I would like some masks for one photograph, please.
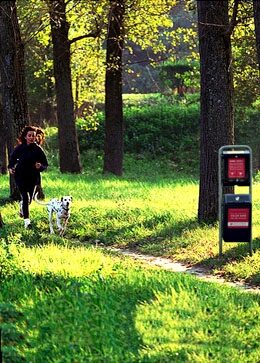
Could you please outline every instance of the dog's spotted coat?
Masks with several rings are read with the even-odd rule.
[[[72,198],[71,196],[64,196],[59,200],[56,198],[51,199],[48,203],[42,202],[37,199],[37,193],[34,198],[37,203],[43,205],[47,207],[49,223],[50,233],[54,235],[53,220],[53,214],[57,213],[56,214],[56,222],[60,237],[61,235],[62,237],[64,233],[67,226],[68,221],[70,217],[71,210]]]

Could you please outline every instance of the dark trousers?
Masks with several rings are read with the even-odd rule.
[[[23,187],[19,187],[20,195],[21,193],[22,204],[22,208],[23,218],[29,218],[29,205],[31,202],[33,198],[36,186],[37,185],[30,185],[32,186]]]

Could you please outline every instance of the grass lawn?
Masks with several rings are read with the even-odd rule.
[[[248,253],[249,249],[248,243],[223,243],[223,259],[218,259],[218,223],[212,226],[197,224],[198,192],[198,180],[196,176],[188,176],[177,170],[175,165],[165,159],[158,160],[136,159],[126,155],[124,177],[102,176],[102,160],[98,155],[91,153],[85,156],[85,172],[80,175],[61,174],[53,167],[43,175],[43,185],[47,200],[51,198],[69,194],[73,196],[73,210],[65,240],[86,245],[110,245],[137,249],[145,253],[169,257],[191,264],[199,263],[209,267],[214,272],[224,274],[232,279],[242,279],[255,284],[259,284],[260,280],[259,272],[260,268],[260,203],[260,183],[256,177],[253,188],[253,245],[255,252],[251,258]],[[32,232],[26,238],[30,244],[49,242],[47,215],[44,207],[33,203],[31,210],[31,216],[35,226]],[[25,232],[22,227],[22,221],[18,216],[16,204],[8,204],[2,207],[3,218],[6,222],[6,228],[0,233],[8,235],[18,233],[22,234],[23,241]],[[1,197],[8,197],[8,176],[1,176]]]
[[[200,263],[232,279],[242,279],[255,284],[260,282],[259,221],[260,206],[257,202],[260,195],[260,185],[256,179],[253,189],[253,232],[255,252],[251,258],[248,254],[248,245],[243,243],[224,243],[224,254],[222,260],[218,260],[218,225],[202,226],[196,222],[198,191],[198,182],[196,176],[187,176],[166,160],[151,160],[127,156],[125,162],[126,171],[124,177],[105,176],[101,174],[102,160],[97,154],[86,154],[84,174],[78,175],[61,174],[52,166],[43,176],[43,187],[47,199],[69,194],[73,195],[73,207],[68,229],[64,238],[49,235],[46,209],[34,202],[31,207],[31,218],[35,227],[29,231],[23,230],[23,222],[18,216],[18,203],[3,204],[1,211],[6,226],[0,232],[1,239],[0,250],[0,303],[2,339],[2,350],[6,362],[68,362],[155,362],[260,362],[260,296],[238,291],[234,289],[200,281],[193,277],[149,268],[128,258],[119,257],[97,246],[112,246],[133,248],[146,253],[170,257],[193,264]],[[1,197],[8,197],[8,176],[1,176]]]
[[[128,258],[119,258],[92,247],[71,247],[50,243],[44,246],[29,247],[14,242],[4,249],[13,262],[13,270],[6,266],[5,277],[1,283],[0,302],[2,338],[2,349],[6,362],[19,362],[24,361],[32,363],[51,362],[155,362],[257,362],[260,358],[260,296],[243,293],[234,289],[199,281],[191,276],[163,271],[157,268],[148,268]]]

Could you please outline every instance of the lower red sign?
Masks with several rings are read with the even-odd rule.
[[[250,212],[249,208],[228,208],[228,216],[227,227],[230,228],[249,228],[249,224]]]

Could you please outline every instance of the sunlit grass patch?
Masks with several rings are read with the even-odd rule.
[[[247,334],[246,340],[240,324],[241,320],[250,324],[250,322],[256,327],[257,335],[259,334],[258,319],[255,314],[255,308],[259,309],[258,303],[251,305],[250,311],[245,311],[240,306],[237,311],[233,311],[233,306],[235,297],[223,290],[217,292],[210,286],[200,286],[199,290],[182,290],[180,291],[173,289],[167,294],[159,292],[151,303],[145,303],[140,306],[137,313],[137,326],[143,335],[144,346],[142,353],[150,362],[165,361],[188,362],[223,362],[227,361],[234,362],[253,361],[258,358],[259,354],[255,348],[255,333],[252,331]],[[232,328],[230,331],[227,325],[232,324]]]
[[[129,258],[121,258],[94,248],[60,246],[53,243],[42,247],[34,246],[17,245],[17,253],[12,254],[17,263],[17,270],[13,277],[5,280],[0,289],[0,312],[2,319],[2,328],[7,330],[6,324],[11,324],[13,333],[7,334],[4,343],[4,357],[10,347],[10,342],[18,332],[22,338],[16,344],[16,359],[23,359],[27,362],[62,361],[91,362],[167,362],[216,362],[229,360],[231,351],[231,362],[253,362],[259,360],[259,297],[238,292],[234,289],[199,281],[191,276],[163,271],[155,267],[148,267]]]
[[[256,251],[253,255],[252,257],[248,256],[248,255],[241,259],[237,261],[233,261],[225,267],[224,271],[231,276],[235,276],[239,279],[247,281],[253,280],[256,285],[260,286],[260,277],[259,273],[260,257],[260,251]]]
[[[20,253],[21,269],[28,272],[33,275],[36,274],[38,275],[51,274],[59,276],[81,277],[85,277],[90,275],[101,269],[104,276],[107,271],[111,271],[111,266],[113,265],[113,261],[104,256],[101,251],[95,250],[93,253],[93,248],[87,249],[83,247],[73,247],[69,248],[65,246],[62,246],[53,243],[43,246],[28,248],[25,247],[21,248]]]
[[[137,158],[133,155],[126,155],[127,167],[123,177],[118,177],[111,175],[103,175],[92,167],[95,153],[90,153],[91,162],[81,175],[61,174],[53,165],[42,177],[42,182],[45,194],[47,200],[69,194],[73,196],[72,213],[64,239],[54,236],[50,236],[46,208],[33,202],[31,206],[31,216],[34,227],[32,231],[23,231],[23,221],[18,216],[18,203],[2,205],[1,211],[5,222],[5,228],[0,231],[0,236],[4,237],[12,234],[21,233],[21,241],[28,245],[45,244],[51,241],[60,244],[77,242],[83,245],[95,245],[124,247],[137,249],[145,253],[170,257],[189,264],[202,264],[209,267],[218,273],[223,273],[233,279],[244,279],[258,283],[259,279],[259,269],[253,266],[257,266],[259,253],[254,254],[255,263],[248,255],[248,243],[223,243],[223,259],[218,259],[219,249],[218,224],[210,225],[200,225],[197,221],[197,216],[199,185],[196,178],[177,172],[172,164],[164,158],[159,158],[155,160],[151,158]],[[260,233],[260,207],[258,201],[260,197],[260,185],[256,182],[253,187],[253,245],[256,251],[259,247]],[[4,192],[8,185],[8,176],[0,176],[3,187],[0,192]],[[250,275],[250,264],[252,264],[252,273]],[[242,272],[245,267],[246,272]]]

